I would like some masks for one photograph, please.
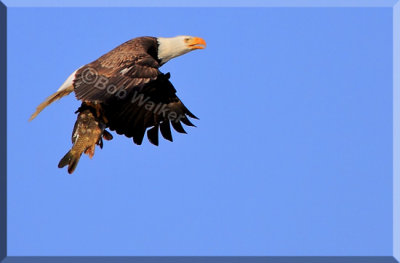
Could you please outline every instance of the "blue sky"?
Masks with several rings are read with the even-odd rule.
[[[391,255],[392,215],[392,8],[11,8],[9,12],[8,65],[8,255],[329,255]],[[71,148],[70,137],[76,117],[74,112],[80,104],[71,96],[49,107],[31,123],[27,121],[36,106],[46,97],[54,92],[75,69],[96,59],[116,46],[136,36],[173,36],[183,34],[203,37],[208,43],[207,49],[190,53],[174,60],[162,67],[162,72],[171,72],[171,79],[183,103],[201,119],[195,122],[198,128],[187,128],[188,135],[174,134],[174,143],[163,140],[158,148],[146,141],[139,147],[120,135],[97,151],[93,160],[83,155],[75,173],[70,175],[57,167],[58,161]]]

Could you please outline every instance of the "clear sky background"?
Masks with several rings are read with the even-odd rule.
[[[9,12],[8,73],[8,255],[346,255],[392,255],[392,8],[10,8]],[[207,49],[190,53],[169,62],[161,70],[172,74],[171,79],[181,99],[200,120],[195,122],[197,128],[187,127],[188,135],[174,133],[174,143],[162,140],[159,147],[152,146],[146,138],[142,146],[137,146],[128,138],[114,135],[114,140],[106,142],[103,150],[98,149],[93,160],[83,155],[75,173],[69,176],[65,169],[57,169],[58,160],[71,148],[71,133],[76,117],[74,112],[80,104],[71,96],[52,105],[29,124],[28,118],[38,104],[55,91],[75,69],[96,59],[116,46],[136,36],[174,36],[183,34],[203,37],[208,43]]]

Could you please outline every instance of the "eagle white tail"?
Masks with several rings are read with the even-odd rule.
[[[74,71],[67,79],[57,91],[57,92],[48,97],[48,98],[37,107],[35,112],[30,117],[29,121],[33,120],[42,110],[55,101],[56,101],[67,95],[68,95],[74,90],[73,83],[75,76],[76,72],[80,69]]]
[[[73,86],[72,85],[66,89],[60,90],[50,96],[36,108],[36,110],[31,116],[29,120],[30,121],[34,119],[43,109],[55,101],[56,101],[69,94],[74,90]]]

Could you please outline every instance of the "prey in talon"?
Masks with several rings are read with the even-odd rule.
[[[72,137],[72,141],[73,145],[71,149],[60,161],[58,165],[59,168],[62,168],[68,165],[68,173],[73,173],[79,161],[82,154],[83,153],[87,154],[91,159],[94,155],[95,151],[95,146],[99,145],[101,149],[103,145],[102,137],[107,140],[111,140],[112,136],[109,132],[105,130],[106,125],[102,121],[100,116],[98,116],[93,108],[86,107],[83,105],[77,111],[78,115],[77,120],[74,126]]]

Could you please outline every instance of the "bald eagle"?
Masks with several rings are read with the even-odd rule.
[[[202,38],[189,36],[179,36],[170,38],[158,37],[140,37],[129,40],[92,62],[81,67],[72,73],[57,91],[38,106],[29,120],[33,119],[46,107],[55,101],[73,92],[78,100],[83,102],[77,111],[78,115],[72,134],[72,148],[60,161],[58,167],[61,168],[68,165],[68,172],[73,173],[83,152],[93,158],[95,145],[103,146],[103,139],[112,140],[112,135],[105,129],[109,129],[119,134],[132,138],[134,143],[140,145],[146,132],[150,142],[157,146],[159,142],[158,138],[159,130],[165,139],[172,141],[170,125],[179,133],[186,133],[181,123],[190,126],[194,126],[187,117],[198,119],[195,115],[189,111],[176,95],[176,90],[169,80],[170,74],[163,74],[159,69],[163,64],[176,57],[197,49],[205,49],[206,43]]]

